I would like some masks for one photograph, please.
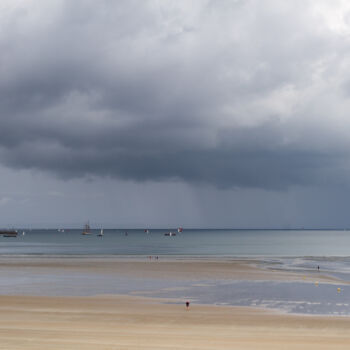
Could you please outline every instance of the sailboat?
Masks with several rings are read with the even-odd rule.
[[[91,235],[90,226],[88,222],[86,225],[85,223],[84,229],[82,233],[82,235]]]
[[[168,236],[176,236],[176,233],[174,232],[170,232],[172,231],[166,233],[163,235]]]
[[[104,229],[101,229],[99,234],[97,235],[101,237],[104,235],[103,230]]]

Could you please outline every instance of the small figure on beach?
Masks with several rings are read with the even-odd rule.
[[[320,266],[317,266],[319,272],[320,269]]]
[[[186,301],[186,309],[189,310],[190,302],[188,301]]]

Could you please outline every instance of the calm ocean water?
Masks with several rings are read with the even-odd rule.
[[[170,230],[150,230],[149,235],[142,230],[120,230],[116,229],[104,230],[104,237],[97,237],[98,230],[92,230],[92,235],[86,236],[81,235],[81,230],[66,230],[62,233],[55,230],[25,230],[24,237],[21,229],[17,238],[8,238],[0,237],[0,255],[16,254],[67,255],[162,255],[236,257],[253,257],[320,256],[324,257],[339,256],[350,256],[350,231],[320,230],[208,230],[199,229],[195,230],[185,230],[173,237],[163,235]]]

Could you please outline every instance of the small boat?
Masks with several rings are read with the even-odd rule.
[[[167,236],[176,236],[176,233],[174,232],[168,232],[163,235]]]
[[[7,237],[9,238],[13,237],[13,238],[17,237],[17,231],[15,230],[1,230],[0,233],[0,235],[3,235],[3,237]]]
[[[89,223],[87,223],[86,225],[85,223],[84,230],[82,233],[82,235],[91,235],[91,233]]]
[[[148,231],[150,230],[146,229],[143,231],[148,234],[150,232]]]
[[[183,228],[181,227],[180,227],[176,230],[180,233],[183,232]]]
[[[104,229],[101,229],[99,234],[96,236],[102,237],[104,235],[103,230]]]
[[[25,235],[25,231],[23,231],[22,234],[23,237]]]

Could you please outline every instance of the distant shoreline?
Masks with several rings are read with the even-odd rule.
[[[292,228],[268,228],[270,227],[262,228],[234,228],[226,227],[222,228],[212,227],[207,228],[193,227],[187,227],[183,228],[183,232],[190,231],[206,231],[210,230],[227,231],[350,231],[350,227],[335,227],[337,228],[320,227],[314,228],[310,227],[302,228],[298,227]],[[64,230],[63,232],[75,231],[82,230],[82,227],[77,226],[75,227],[63,227],[65,226],[59,228],[55,227],[30,227],[28,226],[7,225],[3,226],[0,226],[0,229],[7,230],[15,228],[17,230],[32,231],[39,230],[41,231]],[[143,231],[146,229],[143,227],[118,227],[106,226],[97,224],[93,224],[89,227],[93,230],[100,230],[102,226],[106,230],[126,231],[131,230]],[[177,227],[172,227],[157,228],[147,227],[148,230],[153,231],[151,230],[160,231],[177,230]]]

